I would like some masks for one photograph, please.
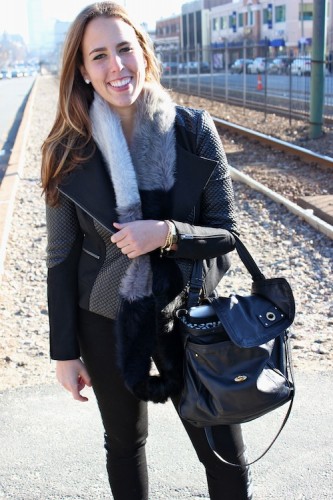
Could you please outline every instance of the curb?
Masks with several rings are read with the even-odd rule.
[[[30,125],[31,115],[31,110],[36,92],[36,87],[37,77],[34,82],[30,91],[26,106],[25,107],[22,118],[15,140],[11,155],[10,156],[7,168],[0,187],[0,284],[4,271],[4,263],[6,254],[6,250],[11,224],[18,185],[24,170],[25,162],[25,152]]]
[[[314,228],[332,239],[333,239],[333,226],[312,214],[312,210],[306,210],[277,193],[268,188],[262,184],[256,181],[249,176],[243,173],[231,166],[229,166],[230,174],[233,180],[242,182],[246,184],[250,187],[262,193],[270,198],[274,201],[283,205],[290,211],[305,221]]]

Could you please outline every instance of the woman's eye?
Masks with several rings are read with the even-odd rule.
[[[129,46],[125,47],[124,47],[120,49],[120,52],[128,52],[132,50],[133,49]]]
[[[104,56],[105,58],[105,54],[100,54],[96,55],[93,59],[94,60],[98,60],[103,58]]]

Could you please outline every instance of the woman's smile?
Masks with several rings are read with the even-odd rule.
[[[123,90],[128,87],[128,86],[131,82],[132,78],[130,77],[125,77],[120,79],[119,79],[109,82],[108,81],[108,85],[114,88],[121,90]]]

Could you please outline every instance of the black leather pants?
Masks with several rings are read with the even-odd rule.
[[[116,365],[114,330],[114,322],[101,316],[82,310],[80,314],[80,334],[79,338],[82,356],[92,380],[105,431],[105,447],[107,454],[107,470],[112,493],[115,500],[148,500],[148,479],[145,449],[145,445],[148,434],[147,403],[137,400],[124,386]],[[205,467],[210,498],[214,500],[247,500],[251,498],[249,471],[247,467],[237,468],[226,465],[217,459],[209,447],[203,430],[184,422],[183,423],[197,453],[199,459]],[[241,464],[245,462],[245,449],[239,425],[214,427],[214,440],[223,457],[230,461]]]

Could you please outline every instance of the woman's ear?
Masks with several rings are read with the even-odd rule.
[[[90,84],[91,83],[87,73],[85,70],[84,66],[82,66],[81,65],[80,70],[82,77],[84,80],[86,84]]]

